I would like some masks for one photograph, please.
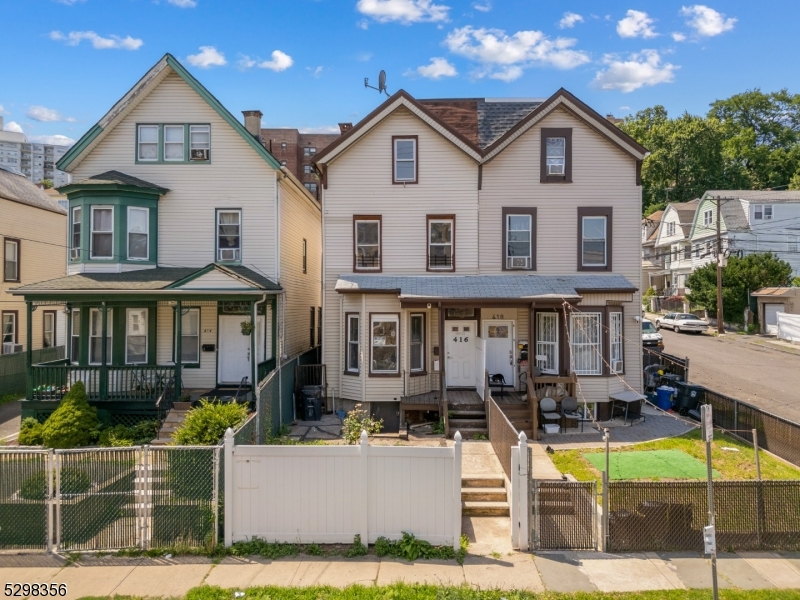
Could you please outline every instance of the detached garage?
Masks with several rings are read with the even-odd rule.
[[[778,313],[800,314],[800,288],[794,287],[766,287],[753,292],[752,296],[757,299],[758,315],[762,333],[777,335]]]

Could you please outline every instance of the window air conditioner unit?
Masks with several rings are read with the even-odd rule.
[[[616,360],[612,362],[612,370],[615,372],[621,372],[623,369],[623,361],[621,360]]]
[[[510,262],[510,268],[528,268],[528,261],[527,257],[511,257]]]
[[[239,249],[219,249],[219,259],[223,261],[239,260],[240,256]]]
[[[72,248],[70,251],[70,258],[73,259],[79,259],[80,257],[80,248]]]
[[[22,345],[11,342],[3,342],[2,348],[3,354],[10,354],[20,352],[22,352]]]
[[[564,164],[549,164],[548,167],[548,175],[564,175]]]
[[[191,152],[190,159],[193,161],[205,161],[209,160],[209,149],[192,149]]]

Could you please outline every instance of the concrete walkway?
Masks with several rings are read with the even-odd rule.
[[[235,589],[251,586],[302,586],[325,585],[343,587],[354,584],[387,585],[395,582],[464,585],[485,589],[493,588],[565,592],[594,591],[613,592],[672,589],[710,588],[710,562],[696,554],[665,554],[657,553],[612,555],[589,552],[554,552],[531,554],[510,551],[482,556],[470,553],[462,566],[453,561],[406,561],[368,556],[355,559],[310,557],[306,556],[272,561],[258,558],[227,558],[217,565],[204,558],[141,559],[104,557],[88,557],[67,567],[59,557],[39,555],[0,555],[0,583],[66,583],[68,590],[67,600],[89,595],[97,596],[129,594],[144,597],[180,597],[193,587],[205,584]],[[720,555],[718,561],[720,588],[759,589],[800,588],[800,554],[741,553]]]

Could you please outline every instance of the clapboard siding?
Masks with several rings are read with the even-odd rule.
[[[169,306],[159,306],[157,312],[157,364],[173,364],[174,319],[173,316],[174,312],[173,308]],[[216,387],[216,353],[206,352],[200,352],[200,368],[183,368],[182,373],[182,384],[187,388],[203,388],[210,389]],[[217,305],[204,305],[200,307],[200,344],[218,344],[217,337]],[[190,303],[184,303],[182,308],[194,308]]]
[[[159,264],[201,267],[215,261],[215,209],[220,208],[241,208],[243,217],[242,246],[242,264],[253,266],[271,278],[277,278],[275,259],[275,197],[276,173],[198,94],[175,73],[171,73],[119,123],[114,128],[72,172],[73,182],[111,170],[118,170],[170,189],[159,201]],[[135,164],[136,123],[209,123],[211,127],[211,164]]]

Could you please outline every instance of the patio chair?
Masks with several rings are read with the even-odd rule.
[[[578,409],[578,402],[576,398],[569,396],[565,396],[561,401],[561,412],[563,419],[563,428],[565,432],[567,428],[566,420],[569,419],[576,420],[580,425],[581,432],[583,432],[583,424],[592,420],[585,417]]]
[[[558,411],[556,400],[548,397],[540,399],[539,408],[541,413],[543,429],[549,420],[558,424],[559,428],[559,434],[561,431],[561,422],[562,416]]]

